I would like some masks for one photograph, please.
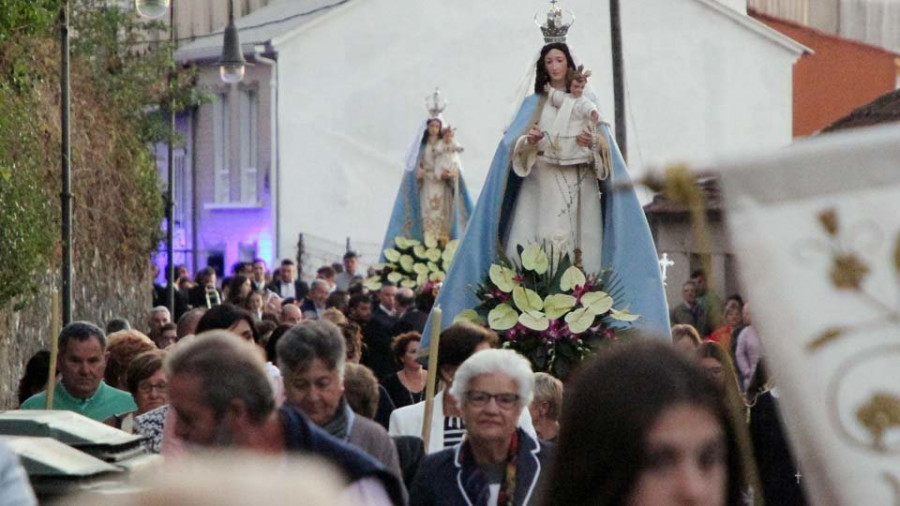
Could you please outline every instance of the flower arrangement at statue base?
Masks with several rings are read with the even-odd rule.
[[[500,336],[504,347],[516,350],[530,360],[535,371],[547,372],[564,380],[574,367],[591,352],[591,345],[597,341],[614,340],[640,316],[629,313],[627,309],[615,309],[615,303],[622,298],[622,288],[616,284],[615,273],[610,270],[599,273],[587,273],[572,263],[566,253],[554,254],[553,247],[544,242],[517,246],[520,261],[514,261],[503,256],[491,266],[485,279],[476,287],[476,294],[481,302],[477,307],[463,312],[455,319],[487,325]]]
[[[444,243],[430,236],[426,236],[424,241],[399,236],[394,239],[394,247],[385,249],[383,253],[386,262],[375,266],[375,275],[368,278],[364,281],[364,286],[371,290],[379,290],[383,284],[389,282],[397,286],[410,288],[420,292],[433,290],[442,283],[451,264],[459,243],[457,239]]]

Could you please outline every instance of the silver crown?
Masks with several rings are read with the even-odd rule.
[[[568,31],[574,23],[575,17],[571,11],[563,10],[560,6],[558,0],[550,0],[550,7],[545,16],[545,20],[542,24],[539,20],[540,13],[536,13],[534,19],[535,23],[540,29],[546,44],[553,43],[565,43]]]
[[[439,117],[444,110],[447,104],[447,102],[442,99],[439,88],[436,88],[433,94],[425,98],[426,106],[432,119]]]

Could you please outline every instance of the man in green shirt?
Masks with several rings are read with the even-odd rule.
[[[130,393],[108,386],[103,380],[106,363],[106,338],[103,330],[88,322],[73,322],[63,328],[58,337],[60,381],[56,384],[52,409],[74,411],[95,420],[102,421],[112,416],[135,410],[137,407]],[[29,398],[21,405],[21,409],[46,409],[46,391]]]

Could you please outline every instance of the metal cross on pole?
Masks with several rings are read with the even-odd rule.
[[[675,262],[668,258],[667,253],[663,253],[662,257],[658,261],[661,271],[662,280],[665,287],[666,284],[667,276],[667,269],[675,265]]]

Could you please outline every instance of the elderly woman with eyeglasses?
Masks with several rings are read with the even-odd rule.
[[[529,362],[514,351],[493,349],[474,354],[457,369],[450,393],[459,404],[468,433],[460,444],[428,456],[422,463],[410,490],[410,505],[498,505],[503,506],[537,504],[542,490],[542,471],[550,460],[549,447],[516,426],[520,416],[533,398],[533,375]]]

